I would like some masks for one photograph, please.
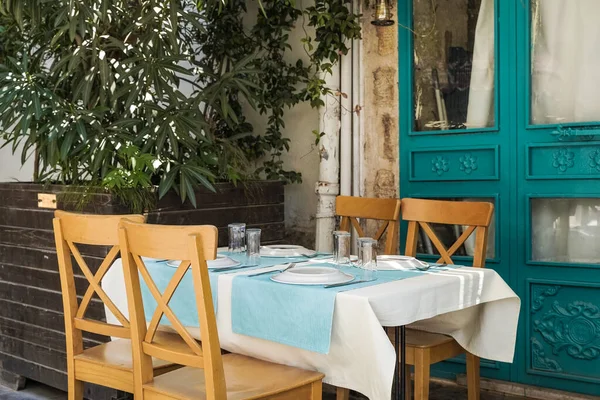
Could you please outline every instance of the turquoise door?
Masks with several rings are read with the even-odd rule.
[[[600,27],[596,21],[600,16],[600,2],[596,0],[407,0],[399,3],[400,107],[400,191],[402,197],[414,197],[487,200],[495,202],[494,228],[489,241],[487,267],[497,270],[521,297],[522,307],[515,360],[512,365],[482,360],[482,376],[596,395],[600,395],[600,183],[600,61]],[[434,366],[435,373],[448,378],[464,372],[464,360],[456,359]],[[461,233],[462,227],[436,228],[450,242]],[[424,239],[419,246],[423,258],[435,258],[433,246]],[[456,261],[470,263],[470,246],[467,242]]]

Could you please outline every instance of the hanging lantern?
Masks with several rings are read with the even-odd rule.
[[[375,7],[375,12],[373,16],[374,19],[370,22],[374,25],[379,26],[390,26],[394,24],[394,22],[392,19],[393,15],[391,12],[391,5],[388,0],[376,0]]]

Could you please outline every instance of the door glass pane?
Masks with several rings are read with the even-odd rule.
[[[489,127],[494,125],[494,100],[495,33],[494,0],[413,0],[414,80],[413,84],[414,112],[414,131],[451,130]]]
[[[577,263],[600,263],[600,228],[598,223],[600,219],[600,199],[584,198],[567,199],[555,198],[531,199],[531,234],[532,256],[533,261]]]
[[[536,124],[561,124],[575,122],[600,121],[600,103],[597,99],[600,79],[600,25],[597,20],[600,13],[600,0],[531,0],[531,123]]]
[[[460,225],[429,224],[445,247],[446,249],[450,248],[468,227]],[[417,253],[424,254],[439,255],[439,252],[421,228],[418,235],[420,235],[417,244]],[[488,232],[488,245],[486,259],[495,259],[495,238],[496,234],[495,219],[493,215]],[[475,231],[458,250],[454,254],[454,256],[473,256],[473,252],[475,247]],[[456,198],[451,199],[447,198],[437,200],[471,201],[484,201],[494,203],[494,198],[466,198],[462,199]]]

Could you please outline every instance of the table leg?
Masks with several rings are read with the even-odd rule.
[[[394,376],[394,390],[395,388],[394,400],[406,400],[406,359],[405,355],[406,343],[406,333],[405,326],[401,326],[399,327],[394,327],[394,340],[396,356],[396,370]]]

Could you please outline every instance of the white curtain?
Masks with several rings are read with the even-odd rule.
[[[600,121],[600,102],[598,98],[600,86],[600,0],[534,0],[532,6],[531,123],[542,124],[594,121]],[[597,262],[600,258],[600,248],[597,244],[599,228],[600,201],[596,200],[542,200],[532,205],[532,255],[534,259],[548,261]],[[467,121],[468,128],[478,128],[494,125],[494,0],[482,0],[476,31]],[[493,250],[493,241],[489,241]]]
[[[479,128],[492,126],[494,123],[494,90],[495,82],[494,78],[495,72],[495,33],[494,0],[482,0],[476,27],[473,55],[471,78],[469,92],[469,100],[466,124],[467,128]]]

